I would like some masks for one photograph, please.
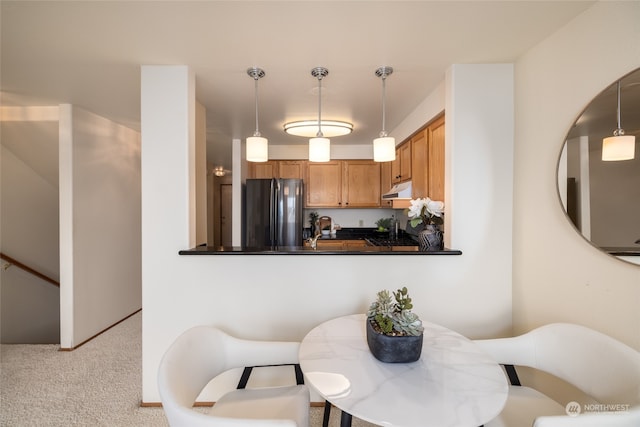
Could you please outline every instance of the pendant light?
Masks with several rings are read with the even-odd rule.
[[[247,74],[254,79],[255,85],[255,130],[253,136],[246,138],[246,160],[252,162],[266,162],[268,159],[268,142],[267,138],[262,137],[259,131],[258,118],[258,80],[265,76],[265,71],[259,68],[253,67],[248,69],[247,70]]]
[[[602,161],[616,161],[633,159],[635,154],[635,136],[629,135],[624,135],[625,131],[621,128],[620,109],[620,94],[621,84],[619,80],[617,83],[617,128],[613,133],[612,137],[603,138],[602,153]]]
[[[317,67],[311,70],[312,76],[317,78],[319,86],[318,95],[318,131],[315,137],[309,140],[309,161],[314,162],[326,162],[330,160],[330,140],[324,137],[322,131],[321,108],[321,97],[322,79],[328,75],[328,70],[323,67]]]
[[[395,138],[389,137],[385,129],[386,109],[386,77],[393,73],[393,68],[384,66],[379,68],[375,72],[375,74],[382,79],[382,130],[379,135],[379,138],[374,139],[373,142],[374,161],[381,162],[394,161],[396,156],[395,143]]]

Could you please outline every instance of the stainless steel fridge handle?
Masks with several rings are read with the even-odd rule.
[[[270,190],[271,204],[270,209],[270,241],[273,246],[277,246],[278,244],[277,240],[278,232],[277,228],[278,224],[278,201],[279,185],[279,181],[275,179],[271,179]]]

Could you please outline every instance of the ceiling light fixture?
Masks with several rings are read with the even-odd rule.
[[[326,162],[330,160],[330,140],[323,135],[322,131],[321,108],[321,99],[322,79],[328,75],[328,69],[321,67],[317,67],[311,70],[312,76],[317,78],[319,86],[318,95],[318,121],[317,132],[314,138],[309,139],[309,161],[314,162]]]
[[[629,135],[625,135],[625,131],[621,128],[620,109],[620,94],[621,84],[619,80],[617,83],[617,128],[613,133],[612,137],[603,138],[602,151],[602,161],[617,161],[634,159],[635,155],[635,136]]]
[[[258,80],[266,75],[263,69],[255,67],[247,69],[247,74],[254,79],[255,85],[255,130],[253,136],[246,138],[246,160],[252,162],[264,162],[268,160],[268,142],[267,138],[262,137],[259,131],[258,118]]]
[[[303,120],[299,121],[295,121],[284,124],[284,131],[289,134],[304,137],[314,137],[318,132],[319,128],[317,120]],[[340,121],[322,120],[320,127],[322,128],[323,135],[330,138],[350,134],[353,130],[353,124],[348,122]]]
[[[224,177],[226,174],[231,172],[230,170],[226,170],[223,166],[215,166],[212,171],[213,175],[217,176],[218,177]]]
[[[389,137],[385,127],[386,117],[386,80],[387,76],[391,75],[393,71],[393,67],[386,67],[385,66],[378,68],[375,72],[375,74],[382,79],[382,130],[379,135],[379,137],[374,139],[373,142],[374,161],[381,162],[394,161],[396,157],[395,142],[395,138]]]

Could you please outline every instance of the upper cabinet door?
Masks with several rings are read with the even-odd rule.
[[[307,207],[342,207],[342,161],[330,161],[328,162],[318,163],[308,162],[305,184]]]
[[[384,162],[380,163],[380,174],[381,172],[380,185],[381,195],[387,192],[391,189],[392,185],[392,170],[391,172],[393,162]],[[386,200],[381,200],[381,207],[392,207],[393,205],[392,200],[388,200],[384,199]]]
[[[445,159],[445,120],[443,115],[428,126],[429,151],[428,156],[428,181],[429,185],[427,195],[433,200],[440,201],[444,201]]]
[[[304,161],[279,161],[278,170],[279,178],[286,179],[304,179]]]
[[[380,163],[366,160],[350,160],[344,162],[343,191],[343,207],[380,207],[381,203],[381,192],[380,188],[381,176],[381,170]]]
[[[409,180],[411,179],[411,142],[405,142],[398,147],[396,151],[396,159],[392,163],[392,180],[394,184],[397,183]]]
[[[264,162],[249,162],[249,178],[261,179],[270,178],[278,178],[278,161],[271,160]]]
[[[423,198],[428,196],[429,175],[427,170],[428,166],[428,134],[426,130],[423,130],[411,138],[412,152],[412,198]]]

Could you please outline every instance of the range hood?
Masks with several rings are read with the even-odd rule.
[[[395,185],[387,192],[382,195],[382,199],[390,200],[397,199],[411,199],[412,195],[412,186],[411,181],[407,181]]]

